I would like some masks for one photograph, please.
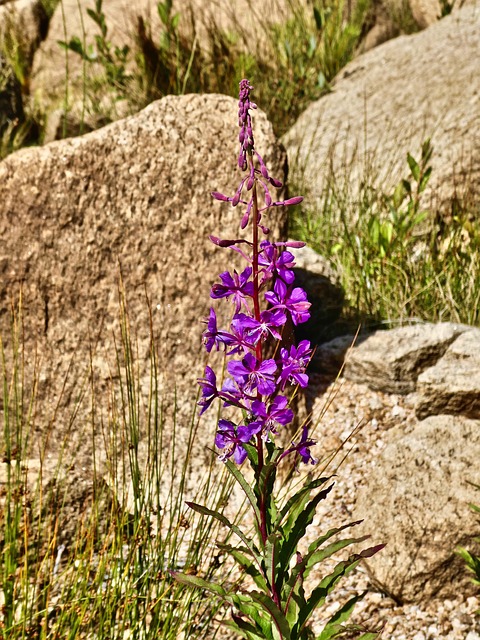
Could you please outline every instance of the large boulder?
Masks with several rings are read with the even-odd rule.
[[[23,289],[27,374],[34,368],[35,353],[42,364],[37,396],[35,438],[45,437],[54,413],[58,419],[49,443],[61,446],[91,367],[102,383],[96,403],[96,419],[109,425],[107,388],[117,373],[114,336],[119,346],[119,277],[121,273],[130,313],[131,329],[139,364],[137,373],[148,402],[149,382],[150,323],[159,349],[157,365],[160,379],[160,399],[176,385],[177,406],[183,418],[177,422],[179,444],[188,432],[196,397],[196,378],[203,374],[204,350],[200,348],[202,327],[200,320],[208,315],[210,286],[221,272],[236,265],[235,253],[214,246],[207,236],[239,237],[240,210],[212,200],[210,191],[235,192],[240,176],[237,166],[237,102],[220,95],[189,95],[181,97],[165,97],[134,116],[84,136],[17,152],[0,163],[0,333],[8,345],[10,332],[9,303]],[[277,145],[271,127],[261,111],[254,112],[255,141],[273,175],[285,179],[286,161],[284,150]],[[75,421],[71,441],[78,454],[91,452],[92,418]],[[268,223],[274,237],[285,240],[286,212],[278,207]],[[198,446],[212,445],[213,430],[204,428],[197,439]],[[83,416],[93,411],[88,392]],[[229,314],[230,308],[224,304],[220,313]],[[69,383],[62,387],[68,371]]]
[[[480,484],[478,461],[480,454],[480,422],[457,416],[434,416],[423,420],[407,433],[403,426],[396,427],[384,435],[386,446],[369,470],[368,479],[357,500],[354,517],[364,517],[369,532],[377,530],[376,541],[386,543],[387,547],[368,561],[368,568],[378,585],[398,602],[425,602],[434,596],[454,599],[459,592],[467,594],[472,588],[469,575],[455,550],[459,545],[478,552],[475,542],[480,532],[478,517],[469,507],[469,503],[480,504],[480,493],[472,484]]]
[[[405,156],[409,151],[417,158],[423,141],[430,136],[433,145],[431,191],[439,202],[449,201],[456,193],[461,197],[464,189],[478,190],[480,183],[480,104],[478,97],[478,61],[480,53],[480,14],[476,8],[467,6],[419,33],[390,41],[360,56],[346,67],[335,82],[332,92],[312,104],[301,116],[284,138],[289,157],[293,162],[292,173],[295,180],[304,180],[313,193],[319,196],[331,172],[339,178],[347,178],[352,189],[367,178],[384,190],[393,186],[408,173]]]

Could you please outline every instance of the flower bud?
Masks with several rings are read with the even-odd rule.
[[[213,191],[215,192],[211,192],[211,196],[215,199],[221,201],[231,201],[231,198],[221,193],[217,192]]]

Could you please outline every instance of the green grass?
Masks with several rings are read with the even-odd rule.
[[[116,379],[112,384],[107,423],[101,423],[91,367],[86,367],[85,384],[78,384],[79,403],[72,408],[68,432],[53,420],[41,443],[39,459],[33,460],[39,449],[33,446],[37,410],[36,387],[40,373],[25,369],[30,359],[23,346],[21,312],[13,314],[12,333],[0,342],[2,384],[0,400],[4,428],[0,443],[3,459],[2,493],[0,497],[0,537],[3,549],[0,570],[0,637],[10,640],[68,638],[165,638],[213,638],[223,614],[217,603],[171,579],[169,569],[180,569],[208,579],[229,579],[213,541],[226,536],[211,519],[188,511],[183,503],[187,496],[222,511],[229,498],[232,484],[213,455],[201,478],[190,477],[192,447],[199,425],[193,405],[188,446],[181,451],[174,448],[176,425],[167,418],[158,388],[157,353],[152,339],[150,358],[150,387],[147,397],[142,396],[135,353],[135,342],[130,332],[126,310],[122,303]],[[95,433],[102,433],[107,453],[106,471],[100,471],[98,451],[94,448],[94,470],[78,471],[79,461],[71,454],[70,434],[85,427],[79,404],[86,398],[90,403],[92,447]],[[50,462],[48,441],[57,442],[61,433],[63,440]],[[149,443],[146,457],[139,452],[140,441]]]
[[[408,153],[404,179],[391,191],[384,193],[369,174],[364,176],[357,191],[348,175],[331,175],[315,207],[295,211],[291,232],[297,238],[304,240],[322,255],[329,258],[339,271],[346,294],[348,312],[370,325],[415,321],[449,321],[480,325],[480,229],[479,202],[473,198],[455,199],[450,204],[450,208],[439,210],[426,204],[422,195],[427,187],[431,172],[430,163],[433,151],[428,140],[423,145],[418,161]]]

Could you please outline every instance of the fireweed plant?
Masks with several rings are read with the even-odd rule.
[[[305,291],[294,284],[294,257],[288,248],[305,246],[300,242],[272,242],[267,239],[270,230],[262,223],[266,213],[277,207],[301,203],[302,196],[275,202],[269,189],[283,186],[269,172],[262,158],[255,148],[250,111],[257,107],[249,98],[253,88],[247,80],[241,80],[239,101],[240,151],[237,164],[245,174],[233,197],[213,192],[214,199],[242,206],[241,229],[251,226],[252,240],[210,238],[216,246],[232,248],[248,263],[241,273],[224,271],[211,289],[211,299],[228,298],[235,308],[228,332],[218,328],[215,310],[211,307],[203,340],[207,351],[226,349],[228,375],[220,387],[213,369],[208,365],[199,383],[201,388],[200,414],[205,413],[217,399],[229,412],[229,418],[238,413],[237,420],[219,418],[215,442],[222,460],[241,487],[253,512],[254,527],[246,533],[220,513],[191,502],[187,503],[191,509],[219,520],[239,539],[239,544],[218,544],[221,550],[231,555],[253,582],[247,590],[230,589],[195,576],[172,572],[176,579],[185,584],[205,589],[221,598],[232,607],[232,619],[225,623],[246,639],[297,640],[311,638],[326,640],[357,631],[356,636],[365,640],[377,637],[377,633],[344,624],[360,596],[352,597],[330,618],[318,636],[308,627],[313,611],[324,603],[341,578],[353,570],[363,558],[370,557],[384,545],[373,547],[337,563],[332,571],[307,595],[302,585],[317,564],[344,548],[367,537],[337,540],[336,534],[359,523],[355,522],[328,531],[309,545],[303,540],[320,502],[327,497],[333,486],[328,477],[307,480],[300,489],[283,502],[275,498],[274,490],[278,467],[288,459],[295,466],[299,463],[316,464],[310,449],[317,443],[310,437],[308,424],[304,424],[298,437],[285,447],[278,446],[277,435],[295,419],[290,400],[298,387],[306,388],[308,381],[307,367],[313,350],[307,339],[287,348],[282,345],[282,328],[290,321],[295,325],[308,321],[310,304]],[[247,459],[254,473],[251,484],[240,468]],[[267,340],[274,343],[272,358],[265,355]]]

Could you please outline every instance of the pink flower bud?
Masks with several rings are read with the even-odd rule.
[[[213,191],[215,192],[211,192],[211,196],[217,200],[222,201],[231,201],[231,198],[221,193],[217,192]]]

